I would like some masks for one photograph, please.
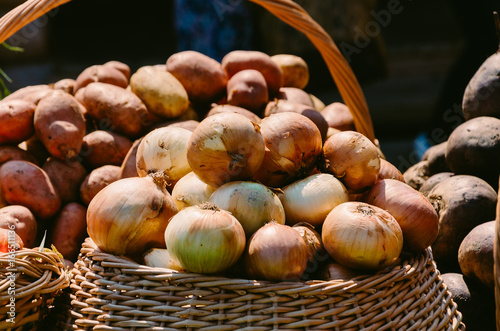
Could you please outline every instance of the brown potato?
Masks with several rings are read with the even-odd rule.
[[[73,79],[67,78],[59,80],[55,84],[54,82],[53,88],[59,90],[63,90],[63,91],[72,95],[74,94],[74,89],[76,81]]]
[[[309,93],[308,93],[303,90],[297,88],[291,87],[282,87],[279,89],[279,93],[277,97],[278,99],[282,99],[306,105],[315,108],[314,104]]]
[[[270,97],[274,97],[278,92],[280,87],[282,87],[282,71],[278,65],[273,61],[269,55],[259,51],[236,50],[228,53],[222,58],[221,65],[227,73],[229,78],[230,78],[239,71],[247,69],[254,69],[260,71],[265,78],[267,85]]]
[[[122,88],[126,88],[129,82],[126,76],[118,69],[111,65],[92,65],[81,72],[76,79],[74,87],[75,94],[79,89],[84,87],[94,82],[100,82],[109,84],[117,86]]]
[[[5,201],[10,204],[16,204],[25,206],[38,218],[43,219],[47,219],[55,215],[61,206],[61,200],[48,175],[43,169],[30,162],[19,160],[5,162],[0,168],[0,185]]]
[[[443,172],[449,172],[451,171],[449,167],[446,162],[445,152],[446,152],[447,141],[443,142],[432,146],[427,149],[421,159],[425,159],[428,163],[429,176],[431,176]]]
[[[87,206],[93,198],[98,192],[111,183],[120,179],[121,177],[121,167],[113,165],[106,165],[95,169],[90,172],[83,181],[80,187],[80,193],[81,201]]]
[[[448,178],[454,176],[455,174],[451,172],[441,172],[428,177],[423,183],[419,189],[420,192],[425,196],[427,196],[432,189],[436,185],[443,180]]]
[[[321,113],[328,123],[329,127],[344,131],[350,130],[355,132],[354,120],[352,114],[349,109],[345,104],[339,102],[335,102],[325,106]]]
[[[55,90],[40,100],[36,107],[34,117],[34,125],[36,136],[43,144],[51,155],[61,159],[74,158],[80,151],[82,144],[82,140],[85,134],[85,122],[83,106],[71,95],[61,90]]]
[[[32,137],[18,145],[18,147],[25,151],[30,155],[31,159],[35,160],[34,162],[28,159],[26,160],[36,164],[41,165],[51,156],[42,142],[34,134]]]
[[[15,146],[10,146],[6,145],[4,146],[0,146],[0,165],[8,161],[13,160],[23,160],[28,161],[35,164],[38,164],[38,160],[31,154],[25,150]]]
[[[304,59],[298,56],[290,54],[277,54],[270,57],[279,66],[282,71],[283,75],[283,87],[295,87],[301,89],[305,88],[309,81],[309,69],[307,64]]]
[[[14,99],[12,100],[0,101],[0,144],[18,144],[31,137],[34,133],[33,118],[36,105],[33,103],[20,99]]]
[[[166,62],[166,70],[172,74],[178,79],[185,89],[188,95],[190,101],[198,103],[205,103],[218,101],[225,93],[228,80],[227,74],[218,61],[199,52],[189,50],[175,53],[168,58]]]
[[[81,154],[82,162],[87,168],[92,169],[106,165],[121,165],[127,153],[132,146],[131,140],[124,136],[110,131],[96,130],[86,135],[83,139],[82,152]]]
[[[37,104],[41,98],[42,98],[53,90],[53,89],[50,85],[33,85],[22,88],[17,90],[9,95],[3,99],[4,101],[8,100],[17,99],[23,99],[32,103]]]
[[[429,177],[428,164],[427,160],[423,160],[416,163],[411,166],[405,171],[403,172],[403,176],[406,183],[418,191],[424,183]]]
[[[146,107],[140,99],[132,92],[114,85],[99,82],[95,82],[78,91],[74,96],[84,105],[87,110],[86,116],[98,122],[96,127],[101,128],[107,127],[109,131],[114,131],[125,135],[130,138],[138,137],[143,129],[148,123],[148,112]]]
[[[133,142],[132,146],[127,153],[121,165],[121,174],[120,178],[137,177],[138,177],[138,174],[136,164],[136,160],[137,150],[141,141],[142,141],[142,137]]]
[[[112,60],[102,64],[105,66],[109,66],[120,71],[126,78],[128,81],[129,79],[131,74],[131,70],[129,66],[125,63],[119,61],[113,60]]]
[[[143,102],[149,111],[155,115],[164,118],[174,118],[182,115],[187,111],[189,104],[188,94],[183,86],[177,78],[168,71],[159,70],[151,66],[143,66],[136,71],[130,78],[130,83],[131,91],[137,95]]]
[[[219,113],[226,112],[231,112],[240,114],[248,118],[254,122],[255,123],[260,123],[261,119],[258,115],[251,111],[247,109],[241,107],[225,104],[221,105],[214,105],[206,115],[206,117],[214,115]]]
[[[50,232],[50,241],[63,256],[66,259],[72,261],[76,261],[81,245],[87,236],[86,209],[83,205],[73,202],[63,206],[55,219],[53,226]]]
[[[269,100],[268,90],[264,76],[259,71],[252,69],[246,69],[238,72],[230,78],[227,84],[227,102],[229,105],[238,106],[249,110],[255,113],[260,113]]]
[[[0,228],[9,229],[15,231],[17,235],[19,235],[24,243],[25,247],[30,248],[35,247],[35,243],[37,234],[37,223],[35,217],[31,211],[27,207],[20,205],[10,205],[0,209]]]
[[[80,162],[68,160],[62,160],[52,157],[43,164],[42,168],[48,175],[61,200],[62,204],[67,204],[67,203],[79,200],[80,192],[79,190],[81,183],[88,173]]]

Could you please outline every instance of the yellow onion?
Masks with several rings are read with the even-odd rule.
[[[387,179],[393,179],[398,180],[402,182],[405,182],[404,178],[402,174],[393,164],[386,160],[382,158],[380,160],[380,168],[378,176],[378,180]]]
[[[242,115],[248,118],[255,123],[259,124],[261,122],[261,118],[257,115],[248,109],[237,106],[226,104],[215,104],[211,108],[206,115],[206,117],[214,115],[219,113],[228,112],[237,113]]]
[[[281,224],[285,224],[285,212],[281,202],[276,194],[263,184],[249,181],[234,181],[225,184],[216,189],[209,198],[209,202],[224,210],[229,211],[232,215],[236,217],[243,227],[243,228],[248,239],[255,231],[271,220]]]
[[[144,177],[149,174],[158,172],[162,174],[168,182],[175,182],[191,171],[187,158],[187,150],[188,142],[192,132],[186,129],[178,127],[169,126],[156,129],[147,134],[141,141],[137,149],[136,160],[137,172],[140,177]]]
[[[439,224],[438,214],[432,205],[423,194],[405,183],[394,179],[384,179],[376,182],[368,193],[365,199],[366,202],[381,208],[389,212],[398,222],[403,232],[404,242],[404,249],[413,252],[421,252],[432,244],[438,236]]]
[[[245,269],[249,277],[256,279],[270,280],[275,281],[287,281],[299,279],[305,271],[307,266],[307,248],[305,242],[297,231],[286,225],[279,224],[275,222],[269,222],[254,233],[249,240],[244,257]]]
[[[380,269],[394,263],[398,258],[402,250],[403,242],[403,236],[401,228],[392,215],[380,208],[363,202],[346,202],[335,207],[328,215],[322,227],[322,241],[326,250],[334,260],[350,268],[359,269]]]
[[[185,271],[181,267],[174,262],[169,253],[167,249],[161,248],[152,248],[144,254],[144,264],[150,267],[157,268],[166,268],[178,271]]]
[[[191,172],[181,178],[174,186],[171,193],[174,200],[179,210],[183,209],[190,206],[201,204],[208,201],[210,197],[215,190],[215,188],[211,186],[200,180],[198,176],[193,172]]]
[[[154,247],[165,248],[163,234],[171,217],[178,211],[174,201],[165,188],[165,184],[158,178],[148,177],[134,177],[121,179],[110,184],[97,193],[90,203],[87,210],[87,229],[90,237],[100,249],[111,254],[132,257],[140,256],[149,249]]]
[[[291,227],[299,233],[306,243],[307,249],[308,262],[313,262],[313,261],[317,255],[322,254],[324,250],[321,239],[321,235],[317,232],[311,224],[303,222],[299,222]]]
[[[321,173],[312,175],[288,185],[283,188],[282,192],[279,196],[285,210],[287,224],[292,225],[301,222],[306,222],[311,224],[316,227],[321,225],[330,211],[339,204],[349,201],[349,196],[347,191],[343,184],[331,174]]]
[[[366,137],[362,134],[354,131],[342,131],[331,136],[324,142],[323,151],[326,171],[332,174],[341,180],[349,190],[363,190],[374,184],[378,177],[380,166],[380,159],[377,147]]]
[[[361,273],[357,270],[349,268],[335,261],[326,264],[322,266],[321,270],[319,272],[319,279],[327,281],[335,280],[344,281],[344,282],[361,275]]]
[[[220,113],[205,118],[194,130],[190,139],[187,152],[187,159],[192,170],[206,183],[212,186],[217,187],[227,182],[235,180],[245,180],[251,178],[261,166],[264,157],[265,149],[264,139],[261,134],[259,126],[244,116],[236,113]]]
[[[266,148],[264,159],[260,168],[254,176],[254,179],[268,186],[275,187],[281,187],[290,183],[295,180],[306,177],[315,167],[317,158],[321,154],[322,146],[322,140],[320,131],[314,123],[308,118],[301,114],[289,112],[277,113],[264,118],[260,123],[261,133],[265,140]]]
[[[212,274],[221,272],[232,266],[241,256],[245,248],[246,240],[244,231],[237,219],[228,212],[220,209],[209,202],[198,206],[191,206],[182,210],[172,218],[164,234],[166,244],[173,261],[184,269],[196,273]]]

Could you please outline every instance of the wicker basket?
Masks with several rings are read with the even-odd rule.
[[[373,275],[362,276],[348,281],[266,282],[201,275],[147,267],[100,251],[88,238],[83,245],[80,256],[71,274],[71,285],[59,302],[51,326],[58,330],[268,330],[465,330],[460,314],[440,276],[429,249],[420,255],[403,260],[397,265]],[[306,35],[322,55],[345,103],[353,114],[356,129],[375,142],[371,118],[360,86],[349,65],[329,35],[299,6],[291,0],[249,0],[262,6],[277,17]],[[70,0],[29,0],[0,19],[0,43],[18,30],[44,13]]]
[[[46,250],[41,252],[36,249],[25,249],[15,252],[14,257],[7,253],[0,253],[0,330],[36,330],[48,314],[54,298],[58,294],[65,288],[69,286],[69,279],[62,258],[54,252]],[[12,312],[16,315],[8,314]]]

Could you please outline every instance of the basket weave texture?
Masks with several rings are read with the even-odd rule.
[[[69,279],[66,272],[66,268],[61,257],[53,251],[46,251],[40,252],[36,249],[24,249],[16,252],[14,258],[7,253],[0,254],[0,330],[28,330],[35,329],[49,313],[49,309],[55,296],[69,285]],[[16,316],[9,315],[12,307]],[[9,322],[13,318],[15,323]]]
[[[88,238],[83,244],[79,258],[71,274],[71,282],[65,314],[67,318],[58,317],[57,330],[123,330],[135,328],[139,330],[348,330],[464,330],[465,326],[461,322],[461,316],[434,263],[430,249],[421,254],[402,261],[398,264],[372,275],[360,276],[347,281],[272,282],[229,278],[189,273],[183,273],[168,269],[149,267],[103,252]]]

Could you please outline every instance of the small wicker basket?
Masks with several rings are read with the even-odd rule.
[[[63,260],[58,254],[52,251],[45,250],[41,252],[36,249],[23,249],[12,254],[4,253],[0,254],[0,330],[36,330],[46,317],[56,295],[61,293],[63,289],[69,286],[69,280]]]
[[[178,272],[167,269],[150,268],[101,251],[88,238],[82,246],[81,253],[71,273],[71,284],[55,308],[52,327],[57,330],[265,330],[465,330],[461,315],[436,267],[430,249],[422,254],[403,259],[396,265],[372,275],[361,276],[348,281],[266,282],[243,279],[237,279]],[[277,17],[306,35],[322,55],[345,103],[353,114],[356,130],[375,142],[375,137],[371,119],[363,93],[351,68],[329,35],[298,5],[290,0],[249,0],[262,6]],[[0,43],[22,27],[52,9],[71,0],[29,0],[0,19]]]

